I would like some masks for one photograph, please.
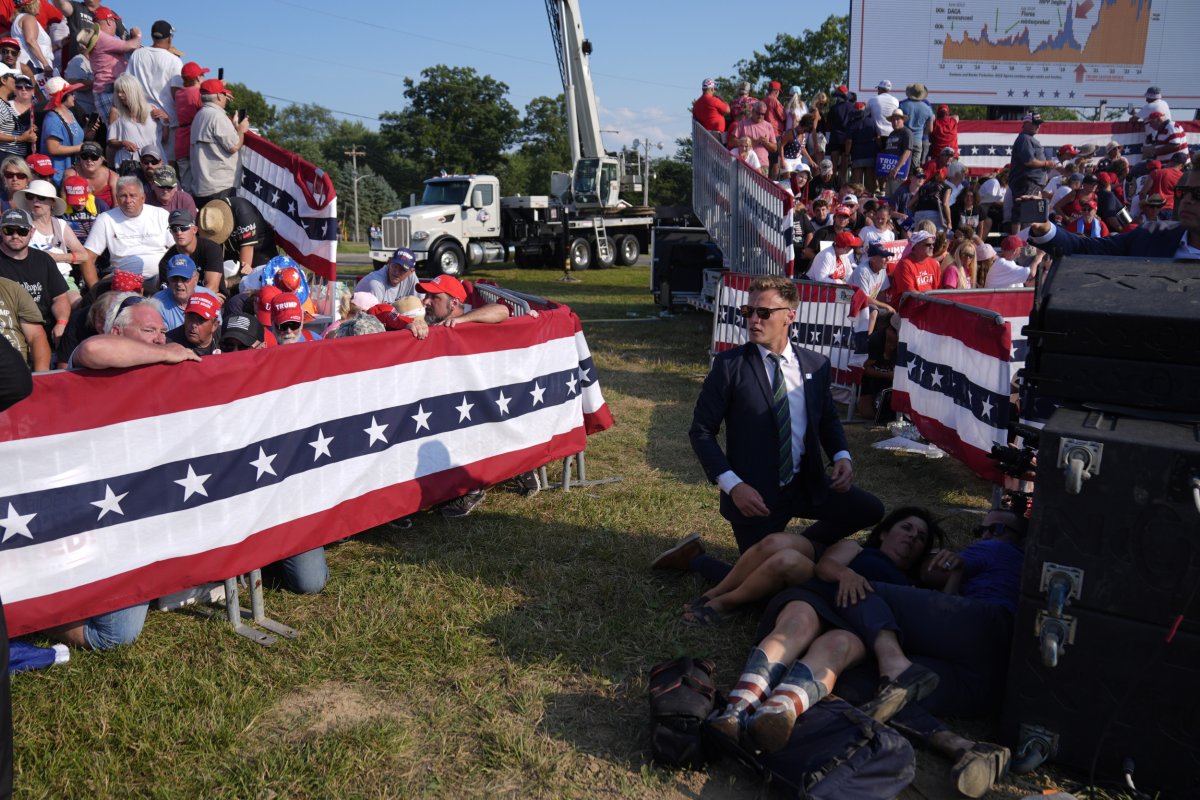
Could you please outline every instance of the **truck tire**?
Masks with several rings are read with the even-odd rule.
[[[570,241],[568,253],[569,252],[571,267],[572,271],[586,271],[592,264],[592,249],[591,245],[587,239],[582,237],[575,237]]]
[[[466,262],[463,250],[456,242],[447,240],[440,243],[435,247],[430,257],[431,272],[434,277],[444,274],[460,277],[466,273]]]
[[[641,246],[639,241],[635,235],[627,234],[617,238],[615,247],[616,253],[616,263],[620,266],[633,266],[636,262],[641,253]]]
[[[614,242],[610,238],[607,257],[606,258],[601,256],[598,242],[593,242],[593,248],[594,264],[597,269],[609,269],[613,267],[616,260],[617,254]]]

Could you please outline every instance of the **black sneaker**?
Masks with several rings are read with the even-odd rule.
[[[442,504],[440,509],[443,516],[449,518],[464,517],[471,513],[486,497],[486,492],[482,489],[469,492],[460,497]]]
[[[514,491],[526,497],[531,497],[535,495],[540,491],[542,487],[538,470],[532,470],[513,477],[509,482]]]

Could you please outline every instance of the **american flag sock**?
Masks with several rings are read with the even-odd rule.
[[[776,708],[783,710],[789,710],[797,716],[805,712],[828,694],[828,690],[823,683],[816,680],[808,666],[798,660],[771,694],[764,705],[764,710]]]
[[[783,663],[770,661],[762,648],[754,648],[737,683],[729,695],[730,699],[728,710],[736,712],[750,712],[759,706],[764,698],[783,675],[785,668]]]

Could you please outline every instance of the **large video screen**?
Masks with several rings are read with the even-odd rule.
[[[1158,86],[1172,107],[1200,107],[1200,86],[1196,82],[1196,55],[1200,42],[1200,0],[851,0],[850,85],[865,101],[882,79],[890,80],[899,96],[910,83],[924,83],[934,102],[1004,105],[1094,107],[1104,100],[1111,106],[1143,105],[1146,87]]]

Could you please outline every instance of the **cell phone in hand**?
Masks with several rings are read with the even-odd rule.
[[[235,112],[236,118],[239,123],[243,121],[247,118],[247,109],[239,109]]]

